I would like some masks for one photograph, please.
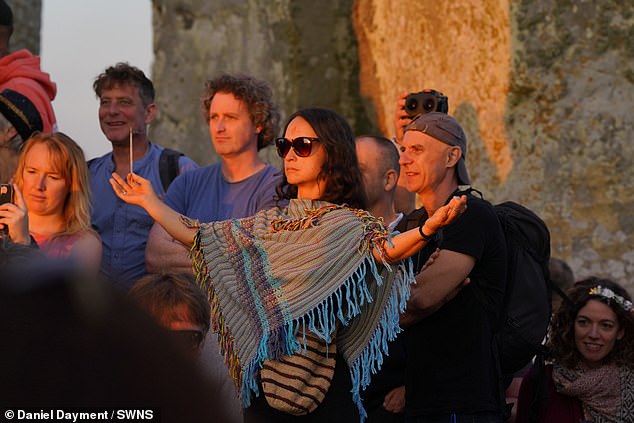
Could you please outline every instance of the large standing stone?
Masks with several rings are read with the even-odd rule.
[[[358,87],[358,54],[351,20],[352,0],[328,0],[317,3],[311,1],[269,0],[212,1],[192,0],[155,0],[154,4],[155,58],[153,77],[158,93],[159,116],[152,128],[152,138],[165,144],[179,147],[201,163],[209,163],[217,160],[212,148],[206,124],[201,118],[199,99],[205,81],[222,72],[247,73],[268,81],[272,86],[277,100],[283,111],[283,119],[298,108],[315,105],[334,108],[348,118],[353,126],[370,128],[361,102]],[[264,156],[270,161],[277,162],[273,149],[265,149]]]
[[[407,0],[398,2],[359,0],[355,8],[355,26],[359,37],[361,56],[361,91],[372,98],[377,107],[380,126],[390,132],[396,88],[409,91],[435,87],[449,96],[450,110],[466,127],[470,143],[467,161],[476,187],[483,189],[491,201],[513,199],[529,206],[543,216],[551,228],[553,255],[568,260],[578,278],[595,274],[612,277],[632,288],[634,269],[634,162],[633,131],[634,87],[634,2],[608,1],[525,0],[509,4],[507,0],[480,2],[465,0],[445,2]]]

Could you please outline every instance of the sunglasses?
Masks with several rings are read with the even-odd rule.
[[[312,148],[312,143],[319,141],[319,138],[307,137],[300,137],[290,140],[286,138],[280,137],[275,140],[276,147],[278,155],[282,158],[286,156],[292,147],[296,155],[300,157],[307,157],[311,154]]]
[[[202,331],[194,330],[170,330],[173,339],[175,339],[178,344],[183,346],[185,349],[194,351],[198,349],[202,343],[203,339],[203,335]]]

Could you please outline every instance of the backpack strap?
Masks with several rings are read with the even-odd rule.
[[[179,162],[179,158],[184,155],[183,153],[178,151],[167,148],[164,148],[159,159],[159,173],[162,185],[165,191],[167,191],[170,184],[180,173]]]

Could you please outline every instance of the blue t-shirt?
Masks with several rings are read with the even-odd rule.
[[[164,200],[166,204],[178,212],[188,217],[204,222],[217,221],[251,216],[261,210],[271,208],[277,205],[276,185],[281,181],[281,172],[273,166],[267,164],[263,169],[251,176],[239,182],[228,182],[224,177],[221,170],[221,162],[179,175],[170,186]]]
[[[102,251],[101,272],[118,286],[128,289],[142,276],[146,273],[144,253],[148,235],[154,221],[145,210],[138,206],[125,203],[116,196],[109,181],[115,168],[111,152],[103,156],[89,161],[90,182],[92,193],[91,223],[102,239]],[[163,148],[151,143],[148,152],[133,164],[134,172],[150,181],[157,195],[161,196],[165,194],[160,178],[159,169],[159,158]],[[198,168],[197,164],[189,158],[182,155],[179,159],[179,168],[181,173]]]

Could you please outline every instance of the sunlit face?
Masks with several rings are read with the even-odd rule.
[[[69,188],[59,169],[54,166],[51,162],[49,149],[45,144],[37,143],[30,148],[26,154],[25,159],[25,166],[22,174],[23,182],[21,187],[27,208],[29,214],[44,216],[56,215],[60,216],[64,216],[64,205],[69,193]]]
[[[448,171],[449,151],[451,147],[444,143],[422,132],[411,130],[405,133],[401,147],[401,154],[399,162],[401,166],[401,175],[405,176],[406,187],[408,191],[420,194],[434,190],[446,176]]]
[[[129,143],[129,132],[131,127],[135,134],[145,134],[147,125],[152,121],[155,115],[155,104],[144,105],[139,93],[139,89],[131,84],[125,84],[123,85],[114,85],[112,88],[103,90],[100,97],[99,114],[99,118],[101,129],[107,139],[114,143]]]
[[[327,158],[327,154],[324,146],[318,141],[312,143],[312,149],[310,155],[306,157],[299,157],[292,148],[286,155],[284,159],[284,169],[287,180],[289,184],[296,185],[298,189],[298,198],[303,199],[320,199],[322,195],[322,191],[325,187],[326,180],[319,180],[319,175],[324,164]],[[316,133],[310,125],[304,118],[297,116],[291,121],[287,127],[284,137],[290,140],[301,137],[317,138]]]
[[[257,152],[257,140],[260,129],[255,126],[251,120],[247,106],[243,101],[237,99],[233,94],[229,93],[218,92],[214,96],[210,104],[209,111],[209,131],[215,151],[222,156],[234,156],[242,154],[249,151]]]
[[[624,331],[620,328],[617,317],[613,310],[601,301],[590,299],[585,306],[580,309],[576,317],[574,326],[575,342],[576,347],[586,363],[590,367],[596,367],[600,366],[602,361],[613,349],[617,339],[621,339],[624,335]]]

